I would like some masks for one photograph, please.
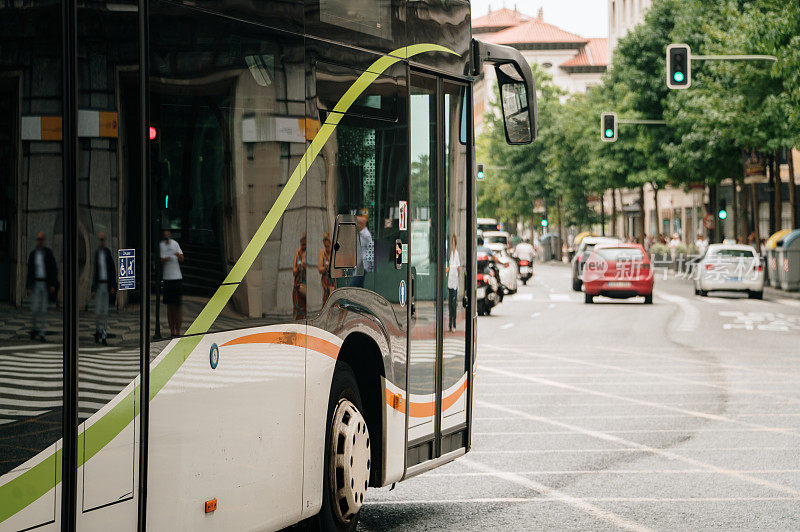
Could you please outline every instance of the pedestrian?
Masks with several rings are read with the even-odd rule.
[[[45,232],[38,232],[36,240],[36,246],[29,256],[27,266],[26,293],[31,299],[31,327],[30,336],[31,340],[37,339],[42,342],[46,342],[46,317],[48,304],[51,300],[55,302],[57,293],[58,281],[57,265],[51,249],[45,246]]]
[[[363,288],[366,272],[373,272],[374,254],[374,245],[372,237],[367,225],[367,217],[360,214],[357,218],[357,225],[359,233],[359,239],[361,252],[357,260],[357,270],[361,274],[353,277],[351,285]]]
[[[669,245],[670,253],[673,258],[675,257],[676,249],[682,242],[679,234],[674,232],[671,241],[670,239]]]
[[[293,316],[295,320],[300,320],[305,319],[306,313],[306,282],[307,260],[307,246],[306,233],[303,233],[300,240],[300,245],[294,254],[293,263],[293,287],[292,291],[293,309]]]
[[[167,306],[167,314],[171,335],[175,337],[180,336],[182,325],[182,276],[180,265],[184,260],[184,255],[178,243],[171,238],[170,230],[164,230],[162,240],[159,245],[160,256],[162,265],[162,278],[164,290],[164,302]]]
[[[101,343],[107,346],[107,333],[109,306],[113,301],[116,290],[116,273],[111,252],[106,245],[104,232],[99,232],[98,237],[99,244],[93,256],[93,278],[91,290],[91,295],[95,302],[95,328],[94,337],[95,343]]]
[[[457,248],[457,237],[455,233],[452,236],[452,242],[449,260],[446,270],[448,277],[448,298],[449,320],[448,331],[451,332],[456,329],[457,313],[457,298],[461,268],[460,259]]]
[[[695,248],[696,246],[697,253],[700,257],[704,256],[708,248],[709,243],[702,233],[698,233],[697,238],[695,242]]]
[[[330,274],[330,267],[332,252],[332,246],[329,232],[325,231],[323,234],[323,245],[318,255],[318,270],[321,276],[321,284],[323,293],[322,302],[323,307],[334,288],[334,284]]]

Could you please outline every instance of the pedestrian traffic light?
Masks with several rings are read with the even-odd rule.
[[[541,225],[543,227],[547,227],[549,223],[547,219],[545,217],[543,220],[542,218]]]
[[[484,164],[478,163],[477,166],[477,170],[476,177],[477,175],[477,180],[484,180],[485,176],[485,168]]]
[[[718,213],[718,215],[721,220],[725,220],[727,218],[726,201],[724,199],[720,201],[720,207]]]
[[[603,113],[601,116],[601,140],[604,142],[614,142],[618,139],[617,130],[617,115],[614,113]]]
[[[667,48],[667,86],[671,89],[686,89],[690,87],[691,83],[691,50],[688,44],[670,44]]]

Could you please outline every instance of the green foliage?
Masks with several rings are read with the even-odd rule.
[[[602,84],[581,95],[566,97],[536,65],[532,66],[539,93],[539,138],[530,146],[507,146],[497,108],[487,114],[485,131],[478,140],[478,160],[488,162],[487,181],[478,184],[478,214],[503,218],[529,218],[534,200],[543,198],[548,204],[551,224],[555,224],[555,201],[561,199],[564,224],[587,227],[599,217],[588,205],[588,199],[610,188],[635,188],[648,183],[657,189],[667,185],[684,186],[693,183],[716,183],[742,174],[742,150],[757,150],[769,154],[798,145],[800,138],[800,2],[779,0],[654,0],[643,21],[620,40]],[[778,56],[778,63],[758,61],[692,61],[693,83],[689,90],[669,90],[666,85],[666,45],[680,42],[690,44],[694,55],[764,54]],[[666,120],[667,127],[622,125],[616,143],[601,143],[599,129],[600,113],[608,111],[624,118]]]

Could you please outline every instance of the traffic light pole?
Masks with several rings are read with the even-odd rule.
[[[776,56],[766,55],[693,55],[689,58],[692,60],[716,61],[732,61],[743,60],[747,61],[756,60],[761,60],[777,62],[778,58]]]

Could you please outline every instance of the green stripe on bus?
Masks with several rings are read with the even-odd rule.
[[[150,373],[150,401],[161,390],[199,343],[228,302],[259,254],[302,182],[311,164],[335,130],[342,116],[374,80],[388,68],[397,62],[425,52],[457,53],[441,45],[429,44],[419,44],[395,50],[372,63],[343,95],[319,130],[263,221],[222,284],[187,330],[187,336],[182,337]],[[53,454],[0,487],[0,524],[55,487],[61,480],[61,448]],[[139,414],[138,385],[78,437],[78,466],[82,466],[124,430]]]

